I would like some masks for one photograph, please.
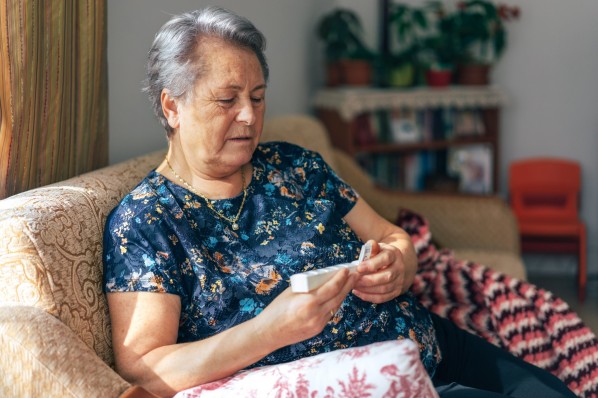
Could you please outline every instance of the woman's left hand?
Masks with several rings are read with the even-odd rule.
[[[405,292],[409,286],[406,283],[406,269],[402,253],[396,246],[377,242],[372,240],[372,250],[370,259],[362,262],[357,269],[360,275],[352,292],[354,294],[362,300],[379,304],[393,299]]]

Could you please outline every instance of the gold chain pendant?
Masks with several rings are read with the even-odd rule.
[[[243,196],[242,202],[236,215],[234,218],[227,217],[220,211],[216,209],[211,201],[180,176],[175,171],[167,158],[164,158],[170,170],[173,174],[185,187],[193,192],[197,195],[204,199],[208,208],[218,216],[218,217],[227,221],[231,224],[231,228],[235,231],[239,230],[239,225],[237,222],[244,207],[247,195],[247,189],[245,185],[245,178],[242,166],[240,170],[242,182]]]

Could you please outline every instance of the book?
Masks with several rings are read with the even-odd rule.
[[[392,142],[391,135],[391,127],[390,122],[389,111],[384,110],[373,111],[372,115],[375,119],[375,132],[378,143],[385,143]]]
[[[443,119],[444,137],[449,140],[453,138],[455,133],[454,129],[455,109],[447,107],[443,109],[443,114],[442,112]]]
[[[432,139],[440,141],[446,139],[445,132],[444,118],[443,113],[444,113],[442,108],[436,108],[431,111],[431,135]]]
[[[459,190],[462,192],[480,194],[487,194],[492,193],[493,189],[492,174],[493,176],[492,164],[493,158],[491,146],[484,144],[472,145],[464,147],[450,149],[449,162],[448,168],[450,174],[458,176],[459,180]]]
[[[393,141],[397,143],[412,143],[421,141],[422,135],[416,120],[416,112],[409,109],[402,110],[396,109],[391,112],[390,121]]]
[[[454,136],[457,137],[474,136],[481,135],[485,134],[485,129],[482,116],[480,110],[461,110],[456,114],[453,128]]]
[[[424,188],[423,184],[422,161],[422,157],[418,154],[410,154],[405,156],[404,162],[405,176],[405,184],[404,189],[411,191],[419,191]]]
[[[356,117],[355,122],[356,131],[354,136],[355,144],[360,145],[367,145],[376,143],[376,137],[374,132],[372,128],[372,123],[370,119],[370,113],[362,113]]]

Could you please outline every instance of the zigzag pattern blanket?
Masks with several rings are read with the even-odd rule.
[[[598,341],[595,335],[570,308],[566,303],[546,290],[497,272],[480,264],[456,259],[450,250],[439,250],[432,242],[427,222],[422,216],[402,208],[397,223],[410,234],[418,255],[419,268],[412,290],[424,305],[435,313],[450,319],[462,328],[475,334],[525,360],[551,372],[565,382],[571,390],[581,397],[598,397]]]

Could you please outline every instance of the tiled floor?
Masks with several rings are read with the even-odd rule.
[[[528,279],[531,283],[548,290],[569,304],[569,305],[581,318],[588,327],[596,334],[598,334],[598,279],[594,278],[590,278],[588,282],[586,298],[583,304],[578,301],[577,292],[576,278],[574,274],[568,275],[552,275],[536,273],[528,273]]]

